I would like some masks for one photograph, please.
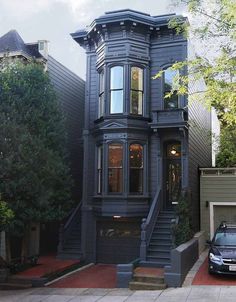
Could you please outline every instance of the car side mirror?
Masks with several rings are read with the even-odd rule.
[[[213,244],[212,243],[212,241],[210,240],[206,240],[206,243],[209,245]]]

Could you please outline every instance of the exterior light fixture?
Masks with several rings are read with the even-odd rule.
[[[120,216],[114,215],[116,216],[113,216],[114,219],[118,219],[122,217]]]
[[[170,151],[172,155],[176,155],[177,151],[174,149],[173,149]]]

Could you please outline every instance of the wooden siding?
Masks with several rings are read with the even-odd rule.
[[[198,167],[211,167],[212,163],[212,159],[211,130],[211,112],[197,97],[198,94],[195,94],[195,92],[204,90],[205,86],[203,81],[199,80],[195,81],[192,79],[189,86],[189,91],[191,95],[195,95],[195,97],[190,99],[188,107],[189,121],[188,147],[189,161],[189,186],[191,191],[192,201],[192,217],[194,217],[193,226],[195,230],[199,230],[200,215],[199,202],[199,182]]]
[[[220,203],[223,202],[236,202],[236,175],[228,175],[224,176],[222,175],[216,176],[206,175],[200,177],[200,197],[201,219],[201,230],[204,230],[209,237],[210,231],[210,212],[209,214],[210,205],[209,207],[210,202]],[[229,216],[236,216],[236,205],[233,209],[234,209],[234,214],[230,213],[229,212]],[[232,208],[227,206],[225,208],[232,212]],[[236,223],[236,221],[233,222]]]
[[[49,55],[47,64],[49,75],[52,83],[56,91],[58,99],[60,102],[66,120],[67,140],[67,146],[69,151],[71,172],[74,180],[73,196],[78,202],[81,198],[82,194],[83,159],[83,146],[82,133],[84,122],[84,110],[85,88],[85,81],[69,70],[64,66],[55,60],[55,59]]]

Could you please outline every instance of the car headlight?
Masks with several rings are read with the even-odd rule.
[[[212,253],[209,254],[209,258],[211,261],[220,262],[221,262],[222,259],[220,255],[215,255]]]

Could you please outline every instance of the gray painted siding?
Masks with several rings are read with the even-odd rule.
[[[49,55],[47,65],[50,78],[55,89],[63,111],[66,121],[66,128],[68,137],[67,142],[70,158],[71,171],[74,181],[73,197],[74,197],[76,201],[80,200],[82,195],[83,161],[83,149],[82,132],[84,121],[84,109],[85,87],[85,82],[80,78],[61,64],[54,59],[54,58]]]
[[[189,157],[189,177],[189,183],[190,189],[192,193],[192,216],[194,217],[193,224],[194,229],[197,230],[199,229],[199,220],[200,216],[199,201],[199,182],[198,167],[211,167],[212,162],[211,155],[211,113],[195,96],[195,99],[189,101],[188,111],[189,115],[189,134],[188,138],[189,142],[189,151],[188,149]],[[190,86],[190,94],[200,90],[204,89],[204,83],[201,81],[191,81]]]
[[[210,231],[210,223],[209,206],[210,205],[206,206],[206,201],[211,202],[236,202],[236,175],[232,176],[200,176],[200,197],[201,219],[201,230],[204,230],[209,237]],[[235,211],[236,213],[236,206]]]

